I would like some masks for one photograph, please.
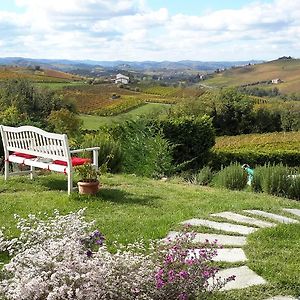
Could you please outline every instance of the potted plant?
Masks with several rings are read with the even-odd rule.
[[[88,194],[93,195],[97,193],[99,189],[99,181],[98,179],[100,175],[100,170],[96,170],[96,169],[93,165],[89,163],[84,164],[76,167],[75,169],[81,178],[78,183],[79,194]]]

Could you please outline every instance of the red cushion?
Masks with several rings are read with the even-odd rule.
[[[84,163],[89,163],[92,161],[88,158],[82,158],[76,157],[72,157],[72,166],[76,166],[86,164]],[[64,165],[62,166],[67,166],[67,162],[65,161],[56,160],[52,162],[54,163],[52,164]]]
[[[38,157],[33,155],[17,152],[13,152],[12,155],[13,155],[27,159],[30,159]]]

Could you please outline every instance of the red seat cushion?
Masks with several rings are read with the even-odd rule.
[[[33,155],[17,152],[13,152],[12,155],[13,155],[27,159],[30,159],[38,157]]]
[[[72,166],[76,166],[86,164],[84,163],[89,163],[92,161],[88,158],[82,158],[76,157],[72,157]],[[65,161],[56,160],[52,162],[54,163],[52,164],[64,165],[62,166],[67,166],[67,162]]]

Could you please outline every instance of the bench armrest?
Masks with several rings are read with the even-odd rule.
[[[78,149],[74,150],[70,150],[70,152],[71,154],[83,152],[87,151],[91,151],[100,150],[100,147],[90,147],[92,148]]]
[[[93,151],[93,164],[96,168],[97,170],[98,168],[98,152],[100,149],[100,147],[92,147],[90,148],[89,148],[73,150],[70,151],[70,154],[78,153],[88,151]]]

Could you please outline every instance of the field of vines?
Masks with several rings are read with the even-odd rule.
[[[218,137],[216,140],[216,144],[214,147],[215,150],[240,151],[242,150],[249,151],[255,151],[266,152],[279,150],[280,151],[300,151],[300,132],[275,132],[277,133],[255,134],[242,135],[236,136],[232,136]]]
[[[138,106],[144,103],[153,103],[172,104],[176,102],[176,98],[166,98],[160,95],[149,94],[138,92],[123,88],[110,84],[99,84],[97,85],[82,85],[66,86],[59,92],[62,96],[71,100],[76,104],[77,110],[81,113],[96,114],[104,116],[113,115],[125,112]]]
[[[141,88],[143,92],[148,94],[159,95],[163,97],[180,98],[198,97],[202,95],[204,92],[204,90],[198,87],[181,87],[163,86],[158,85],[154,86]]]
[[[213,149],[213,155],[212,166],[215,168],[228,165],[233,162],[244,163],[250,164],[251,166],[269,164],[267,163],[276,164],[281,163],[293,167],[300,165],[300,132],[281,132],[277,133],[255,134],[225,137],[218,137],[216,140],[216,144]]]

